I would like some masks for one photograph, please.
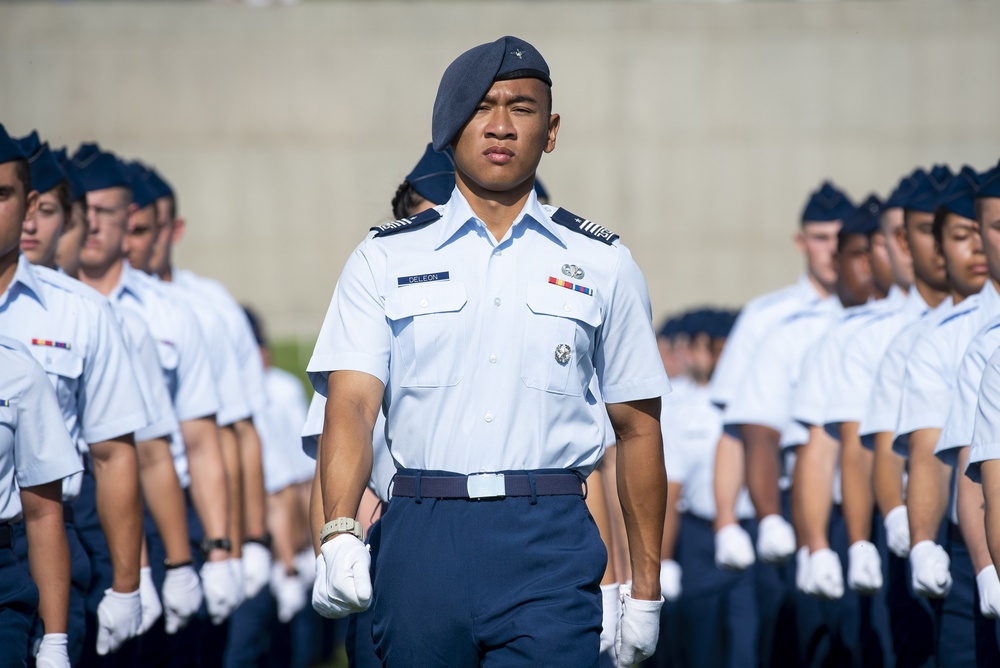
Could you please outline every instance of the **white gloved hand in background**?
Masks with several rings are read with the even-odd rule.
[[[140,584],[139,588],[142,611],[142,616],[140,624],[139,634],[144,634],[152,627],[163,612],[163,608],[153,580],[151,568],[147,566],[140,569]]]
[[[883,521],[886,532],[886,538],[887,546],[892,553],[901,558],[906,558],[910,550],[910,535],[908,521],[908,513],[905,505],[899,505],[889,511]]]
[[[313,606],[321,615],[332,618],[339,618],[367,609],[371,602],[372,594],[372,585],[369,573],[371,558],[368,546],[351,534],[338,534],[321,546],[322,563],[318,558],[316,564],[317,572],[313,593]]]
[[[39,645],[35,656],[36,662],[36,668],[70,668],[71,664],[68,655],[68,637],[66,633],[50,633],[43,636]]]
[[[842,598],[844,593],[844,587],[843,570],[839,555],[829,548],[824,548],[810,554],[809,561],[809,572],[813,595],[823,599],[834,600]]]
[[[294,559],[295,567],[298,572],[298,576],[303,584],[305,591],[311,591],[314,585],[316,574],[316,561],[317,557],[311,546],[297,553]]]
[[[164,608],[166,634],[173,634],[185,627],[190,620],[198,611],[203,600],[203,594],[200,580],[197,573],[192,565],[186,565],[167,569],[162,592],[162,600]]]
[[[730,524],[721,528],[715,534],[715,564],[722,570],[745,570],[755,563],[756,557],[751,536],[738,524]]]
[[[211,623],[216,625],[220,624],[229,617],[242,601],[244,592],[244,587],[241,570],[234,563],[237,559],[227,559],[222,561],[214,561],[203,563],[200,573],[205,604]]]
[[[929,540],[925,540],[918,543],[911,548],[909,556],[911,571],[912,586],[915,594],[928,598],[943,598],[950,592],[952,585],[952,578],[950,572],[950,559],[943,547]]]
[[[811,595],[815,593],[811,579],[810,568],[810,556],[808,547],[800,547],[796,553],[796,571],[795,575],[796,583],[796,588],[803,593]]]
[[[277,614],[279,622],[288,623],[306,604],[306,592],[298,573],[289,575],[283,563],[273,563],[270,586],[277,605]]]
[[[758,525],[757,552],[762,561],[769,564],[781,564],[795,552],[796,540],[794,530],[790,524],[781,516],[773,514],[763,518]]]
[[[976,576],[976,581],[980,602],[980,611],[982,615],[988,619],[995,619],[1000,618],[1000,581],[995,566],[991,565],[982,569]]]
[[[258,543],[249,542],[242,545],[242,560],[246,599],[254,598],[268,584],[271,574],[271,565],[272,559],[270,550]]]
[[[860,594],[869,596],[874,594],[882,588],[883,584],[882,564],[880,555],[876,546],[871,542],[862,540],[854,543],[848,548],[848,582],[850,589]]]
[[[614,651],[618,625],[621,613],[620,588],[618,582],[601,586],[602,606],[602,630],[600,638],[600,653]]]
[[[617,631],[615,644],[617,667],[628,668],[650,657],[654,653],[658,640],[661,607],[663,603],[663,598],[653,601],[631,598],[630,586],[622,585],[620,599],[622,612]]]
[[[661,560],[660,575],[661,596],[667,601],[673,601],[680,597],[682,590],[682,570],[680,565],[674,560]]]
[[[142,604],[139,590],[129,593],[117,593],[110,588],[105,590],[104,596],[97,609],[98,625],[98,630],[96,642],[96,652],[101,656],[117,651],[126,641],[136,636],[139,632],[142,619]]]

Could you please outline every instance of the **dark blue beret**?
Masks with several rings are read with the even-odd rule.
[[[547,190],[541,181],[536,175],[534,184],[534,188],[537,198],[546,200],[548,202],[550,198],[549,194]]]
[[[19,144],[11,138],[2,124],[0,124],[0,163],[8,162],[21,159],[28,159],[26,155]]]
[[[937,165],[918,182],[905,205],[904,209],[927,213],[934,213],[940,203],[941,197],[954,177],[947,165]]]
[[[969,166],[964,166],[959,173],[952,179],[940,198],[939,207],[951,213],[968,219],[975,220],[974,201],[975,194],[980,182],[979,174]]]
[[[813,222],[826,222],[843,220],[854,211],[854,207],[847,196],[829,181],[825,181],[818,190],[812,193],[807,201],[802,213],[801,219],[802,223]]]
[[[148,177],[147,184],[154,194],[157,199],[165,197],[174,197],[174,191],[171,185],[152,167],[148,167]]]
[[[981,175],[981,181],[975,196],[977,198],[1000,198],[1000,163]]]
[[[846,217],[839,232],[840,235],[871,235],[879,229],[879,219],[884,207],[877,195],[872,194],[850,214]]]
[[[926,178],[926,173],[922,168],[917,168],[910,175],[903,177],[899,183],[883,204],[883,209],[896,208],[900,208],[905,207],[905,205],[919,181]]]
[[[477,46],[463,53],[450,64],[443,74],[435,99],[432,117],[432,146],[437,151],[443,151],[452,141],[457,133],[472,115],[476,107],[495,81],[523,78],[536,78],[551,86],[548,67],[544,59],[532,45],[516,37],[506,36],[494,42]]]
[[[436,206],[446,203],[449,199],[455,186],[455,169],[453,153],[450,147],[441,152],[435,151],[432,145],[428,144],[424,154],[415,167],[405,179],[418,194]]]
[[[61,166],[53,155],[47,143],[42,143],[36,130],[32,133],[16,141],[20,144],[21,148],[28,157],[31,173],[32,189],[40,193],[45,193],[53,189],[66,178]]]
[[[58,161],[60,166],[69,185],[71,200],[75,202],[85,197],[86,192],[78,173],[67,153],[67,149],[63,147],[52,152],[54,158]]]
[[[118,160],[114,154],[102,151],[97,143],[84,143],[79,147],[72,160],[84,189],[88,192],[114,187],[130,187],[129,182]]]
[[[127,163],[120,161],[120,165],[124,172],[129,182],[129,186],[132,191],[133,201],[139,209],[144,208],[153,204],[157,198],[156,194],[149,184],[150,174],[150,170],[144,165],[138,161]]]

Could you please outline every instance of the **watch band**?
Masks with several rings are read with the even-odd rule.
[[[228,551],[232,551],[232,545],[229,538],[217,538],[213,539],[206,536],[201,542],[200,547],[202,554],[206,557],[212,550],[217,549]]]
[[[272,545],[272,537],[270,533],[266,533],[261,536],[257,537],[249,537],[244,539],[244,544],[251,543],[259,544],[267,549],[270,549]]]
[[[364,540],[364,530],[360,523],[353,518],[344,517],[340,517],[326,523],[323,527],[320,534],[320,543],[322,544],[334,536],[343,533],[349,533],[353,535],[363,542]]]

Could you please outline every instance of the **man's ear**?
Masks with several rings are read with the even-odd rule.
[[[903,252],[909,259],[913,256],[910,248],[905,224],[895,230],[895,234],[898,242]]]
[[[172,234],[172,243],[175,244],[181,241],[186,231],[186,220],[182,217],[176,217],[174,220]]]
[[[798,230],[793,236],[793,242],[798,252],[802,255],[806,255],[806,245],[805,236],[802,230]]]

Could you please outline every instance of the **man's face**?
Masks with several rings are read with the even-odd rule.
[[[20,242],[20,249],[32,264],[53,267],[58,241],[66,226],[69,216],[62,206],[54,189],[38,196],[38,202],[32,214],[27,216],[24,222]]]
[[[122,256],[129,213],[129,192],[120,186],[88,192],[86,196],[87,204],[87,235],[80,255],[81,265],[86,268],[105,269]]]
[[[1000,283],[1000,198],[983,198],[977,201],[977,219],[989,268],[990,274],[994,282]]]
[[[157,199],[155,203],[156,219],[156,237],[152,244],[152,250],[148,266],[143,269],[154,274],[161,274],[167,270],[170,260],[170,250],[172,242],[173,228],[173,205],[169,197],[162,197]]]
[[[902,234],[904,223],[903,209],[899,206],[883,210],[880,219],[880,227],[885,244],[885,248],[894,273],[894,282],[902,287],[908,288],[913,282],[913,262]]]
[[[904,237],[909,248],[915,277],[928,284],[932,289],[944,292],[950,290],[943,257],[933,235],[933,214],[909,210],[905,214]]]
[[[133,211],[129,216],[127,224],[127,233],[125,245],[126,256],[133,267],[146,272],[150,271],[151,262],[159,230],[157,224],[157,213],[154,204],[150,205],[138,210]]]
[[[870,258],[869,236],[861,234],[848,234],[845,238],[836,257],[839,274],[838,287],[838,293],[844,306],[855,306],[865,303],[870,297],[873,285]]]
[[[889,255],[886,238],[883,232],[879,231],[871,236],[871,249],[870,254],[874,288],[881,294],[886,294],[895,282],[894,268]]]
[[[0,163],[0,258],[4,258],[11,253],[17,253],[21,236],[23,223],[26,216],[33,212],[29,211],[27,194],[21,181],[17,176],[16,165],[14,161]]]
[[[538,79],[515,79],[494,82],[466,124],[459,132],[454,143],[456,174],[460,185],[475,193],[500,193],[530,189],[541,155],[554,150],[559,124],[559,115],[550,114],[550,89]]]
[[[79,273],[80,254],[87,229],[86,203],[81,200],[73,203],[71,210],[71,219],[70,225],[59,238],[55,258],[56,263],[68,274],[75,277]]]
[[[947,270],[947,274],[953,291],[964,298],[980,291],[989,275],[982,243],[977,222],[948,212],[945,218],[942,230],[941,247]]]
[[[806,222],[796,237],[796,243],[800,250],[806,257],[808,273],[826,289],[832,291],[836,285],[837,277],[837,269],[833,259],[837,251],[837,235],[841,226],[841,221],[830,221],[828,222]]]

